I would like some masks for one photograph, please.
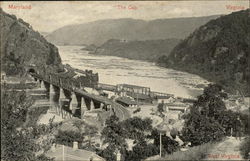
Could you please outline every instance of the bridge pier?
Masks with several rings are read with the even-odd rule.
[[[166,112],[169,112],[169,108],[170,107],[166,106]]]
[[[56,98],[56,94],[55,87],[51,84],[50,83],[49,92],[49,97],[50,103],[50,107],[53,108],[53,107],[56,108],[55,105],[56,105],[55,100],[56,100],[55,96]]]
[[[84,116],[84,112],[88,110],[86,104],[84,97],[81,97],[81,105],[80,110],[81,114],[81,118],[82,120]]]
[[[55,94],[55,89],[53,85],[51,83],[50,86],[49,92],[53,94]]]
[[[59,99],[65,99],[66,97],[62,88],[60,88]]]
[[[102,103],[100,103],[100,109],[104,109],[104,104]]]
[[[76,95],[73,91],[72,96],[72,97],[69,108],[72,112],[74,114],[78,106],[77,97],[76,99]]]
[[[93,100],[90,100],[90,110],[94,110],[95,108]]]
[[[40,87],[42,90],[46,90],[46,88],[44,82],[45,81],[41,81],[41,83]]]

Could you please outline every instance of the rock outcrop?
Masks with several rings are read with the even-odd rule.
[[[32,29],[32,27],[26,22],[21,19],[17,19],[15,15],[10,15],[6,13],[0,8],[0,14],[1,18],[0,25],[1,47],[1,60],[2,70],[6,72],[6,74],[11,75],[21,74],[25,72],[27,66],[35,66],[38,68],[48,68],[54,70],[62,70],[61,59],[57,47],[50,43],[40,34]]]
[[[249,83],[250,85],[250,57],[249,53],[250,49],[250,10],[249,9],[230,14],[208,22],[208,23],[202,26],[181,42],[176,46],[168,57],[165,56],[158,59],[159,64],[166,67],[185,71],[199,75],[211,81],[218,83],[222,85],[232,92],[237,90],[246,94],[250,94]]]

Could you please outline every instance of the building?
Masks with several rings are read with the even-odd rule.
[[[150,88],[148,87],[139,86],[135,85],[125,84],[118,84],[117,86],[117,90],[120,91],[130,92],[137,93],[141,94],[150,95]]]
[[[162,95],[164,96],[156,96],[157,103],[163,103],[161,102],[168,103],[174,102],[175,99],[173,97],[169,96],[166,96]]]
[[[150,88],[148,87],[139,86],[135,85],[123,84],[118,84],[117,86],[117,90],[120,94],[120,96],[129,96],[133,98],[137,101],[142,102],[152,103],[152,99],[150,95]]]
[[[74,142],[72,147],[61,145],[56,145],[54,144],[51,149],[51,150],[46,153],[47,156],[53,158],[54,158],[55,161],[91,161],[105,161],[105,159],[99,156],[93,152],[81,149],[78,149],[78,143],[76,142]]]

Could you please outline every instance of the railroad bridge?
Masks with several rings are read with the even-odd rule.
[[[59,105],[57,110],[62,117],[78,117],[83,118],[86,111],[92,111],[95,109],[102,109],[106,111],[114,112],[117,116],[123,120],[129,117],[128,111],[111,100],[105,97],[98,95],[90,94],[84,90],[85,87],[94,88],[96,87],[98,82],[94,81],[90,78],[91,74],[87,72],[86,81],[80,81],[72,77],[68,77],[63,74],[57,74],[49,73],[38,71],[33,68],[28,68],[27,70],[32,77],[33,77],[35,81],[39,82],[41,88],[45,89],[49,94],[49,98],[51,103],[58,102]],[[66,108],[63,106],[66,102]]]

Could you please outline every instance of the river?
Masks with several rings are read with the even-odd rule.
[[[173,94],[180,97],[190,98],[195,97],[201,93],[202,93],[202,89],[195,86],[198,85],[205,85],[209,83],[199,76],[166,68],[160,67],[154,64],[154,63],[136,60],[131,60],[126,58],[122,58],[113,56],[108,56],[88,54],[88,51],[80,50],[84,47],[80,46],[58,46],[60,55],[62,59],[63,64],[68,64],[75,68],[83,70],[87,69],[99,74],[99,82],[113,85],[126,83],[136,85],[150,87],[152,91],[162,92],[166,93]]]

